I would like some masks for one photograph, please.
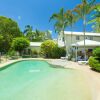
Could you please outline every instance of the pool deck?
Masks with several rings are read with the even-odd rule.
[[[34,59],[39,60],[45,60],[52,64],[57,65],[59,65],[65,68],[70,68],[75,69],[80,71],[85,75],[83,76],[87,79],[87,83],[91,91],[91,94],[93,99],[91,100],[100,100],[100,73],[93,71],[92,71],[88,65],[80,65],[76,62],[69,61],[65,60],[57,59],[50,59],[36,58],[32,58],[28,59],[30,58],[26,59],[28,58],[25,59],[11,60],[6,61],[8,62],[0,63],[0,67],[4,67],[5,66],[12,63],[23,60],[36,60]]]

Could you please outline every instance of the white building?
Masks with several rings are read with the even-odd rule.
[[[42,43],[43,42],[30,42],[30,48],[37,51],[40,51],[40,47]]]
[[[84,33],[82,32],[72,32],[72,35],[70,31],[66,31],[64,32],[65,44],[67,52],[68,53],[69,53],[71,49],[69,48],[75,47],[77,44],[78,51],[80,48],[80,50],[84,49],[84,40],[83,42],[84,38]],[[100,44],[100,33],[95,33],[87,32],[85,33],[86,45],[87,50],[88,49],[92,49],[96,47],[100,46],[100,45],[97,45],[97,43]],[[58,45],[60,46],[64,46],[64,43],[62,33],[59,35],[58,41]],[[92,45],[88,45],[88,44],[87,40],[91,40],[92,44],[93,43],[95,42],[96,43]],[[79,46],[78,47],[77,43],[83,43],[83,45]]]
[[[65,45],[66,45],[66,48],[69,48],[71,46],[71,44],[84,40],[84,33],[83,32],[74,32],[71,34],[71,32],[70,31],[66,31],[64,32],[65,42],[66,43]],[[100,33],[91,33],[91,32],[87,32],[85,34],[86,39],[88,39],[88,40],[94,40],[94,41],[97,41],[100,42]],[[62,34],[59,36],[59,38],[58,38],[58,43],[60,45],[61,44],[63,46],[64,45],[63,38],[62,38]],[[71,39],[71,36],[72,36],[72,39]],[[72,40],[72,41],[71,41]]]

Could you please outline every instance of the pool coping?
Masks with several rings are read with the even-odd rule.
[[[9,60],[6,62],[0,64],[0,69],[1,69],[7,66],[21,61],[32,60],[37,60],[34,58],[24,58],[26,59],[21,58],[19,59],[13,60]],[[42,58],[38,58],[40,59],[36,59],[39,60],[44,60]]]
[[[68,69],[75,70],[77,69],[70,68],[66,68],[64,65],[53,63],[52,62],[53,59],[49,59],[37,58],[24,58],[26,59],[21,58],[23,59],[11,60],[7,61],[9,62],[5,62],[5,63],[0,65],[0,71],[1,71],[9,67],[9,66],[18,62],[32,60],[33,61],[37,60],[42,61],[44,61],[53,66],[53,68],[59,68]],[[54,58],[54,60],[55,60],[55,59]]]

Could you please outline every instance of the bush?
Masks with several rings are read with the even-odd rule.
[[[93,50],[93,57],[90,57],[89,60],[89,64],[91,68],[95,70],[100,72],[100,47]]]
[[[95,70],[100,72],[100,61],[98,60],[96,60],[98,59],[94,57],[90,57],[89,60],[89,64],[91,68]]]
[[[16,56],[16,51],[12,50],[8,52],[8,54],[10,57],[15,56]]]
[[[12,59],[18,59],[19,57],[17,52],[13,50],[12,50],[7,53],[8,57],[10,57]]]
[[[55,42],[51,40],[49,40],[45,41],[43,44],[42,42],[41,49],[41,54],[48,58],[59,58],[66,55],[66,50],[63,48],[58,47],[58,46]]]
[[[95,49],[94,48],[93,55],[95,57],[100,58],[100,47]]]
[[[63,48],[61,48],[57,46],[56,45],[52,52],[52,58],[58,58],[66,56],[66,50]]]
[[[52,52],[56,45],[56,43],[52,40],[47,40],[41,44],[41,52],[44,56],[48,58],[52,58]]]
[[[36,50],[32,50],[32,57],[37,57],[38,55],[38,51]]]
[[[31,56],[29,55],[23,55],[22,58],[31,58]]]
[[[26,38],[22,37],[17,37],[19,38],[15,38],[12,43],[12,50],[13,48],[16,52],[17,51],[21,54],[22,51],[29,46],[30,43],[29,42]]]

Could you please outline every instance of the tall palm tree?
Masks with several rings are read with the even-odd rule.
[[[81,18],[83,19],[83,25],[84,39],[84,55],[86,60],[86,54],[85,41],[86,25],[86,19],[88,14],[90,14],[91,10],[92,12],[94,8],[94,4],[95,0],[90,0],[90,2],[87,1],[89,0],[82,0],[82,4],[77,5],[74,10],[73,10],[75,14],[76,14]]]
[[[68,22],[68,26],[72,27],[71,28],[71,43],[72,45],[72,40],[73,28],[73,24],[77,21],[79,17],[77,15],[73,14],[73,11],[71,10],[67,10],[65,14],[66,14],[66,19]]]
[[[57,36],[57,44],[58,42],[58,38],[62,30],[62,25],[58,22],[57,21],[54,25],[55,33],[59,34]],[[63,35],[64,35],[64,34],[63,33]]]
[[[53,14],[50,18],[50,22],[51,20],[55,20],[55,22],[54,27],[56,32],[60,33],[61,32],[63,36],[64,46],[65,44],[65,42],[64,31],[67,25],[67,23],[65,13],[63,8],[61,8],[59,13],[57,13]]]

